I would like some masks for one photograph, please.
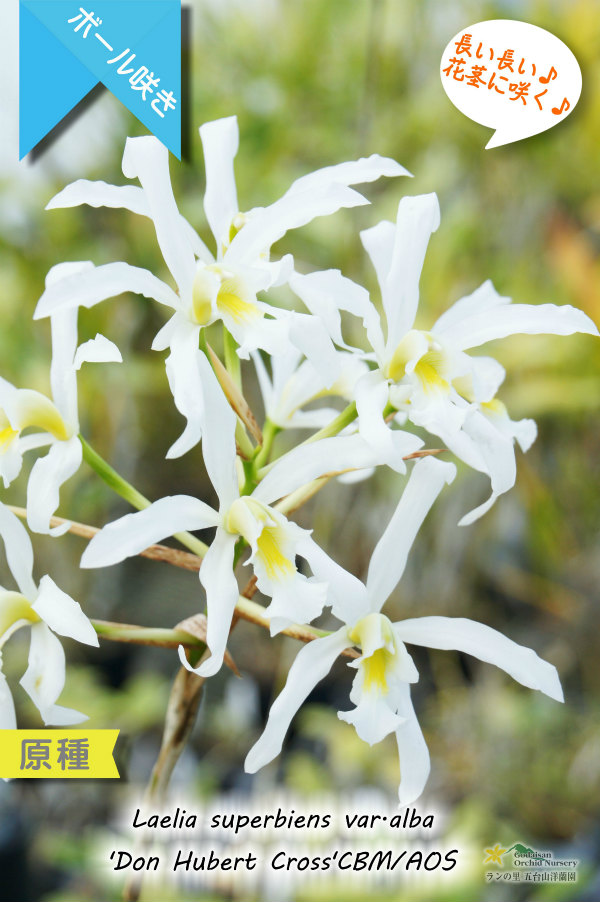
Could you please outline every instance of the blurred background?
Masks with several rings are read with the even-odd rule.
[[[185,162],[170,165],[180,209],[208,241],[202,206],[204,179],[198,125],[207,120],[237,113],[241,138],[236,170],[241,209],[270,203],[307,170],[374,152],[392,156],[414,173],[414,179],[383,180],[364,189],[373,206],[342,212],[289,235],[280,247],[318,268],[336,267],[377,293],[375,279],[359,243],[358,230],[395,215],[400,196],[435,191],[441,201],[442,225],[431,241],[421,281],[420,325],[425,326],[457,299],[490,277],[500,292],[524,303],[572,303],[600,322],[600,196],[596,155],[600,139],[600,7],[597,0],[475,3],[434,0],[302,0],[197,0],[185,3]],[[564,707],[517,685],[498,670],[456,653],[411,649],[421,676],[413,698],[433,758],[430,782],[419,809],[445,811],[447,836],[471,851],[473,866],[458,884],[437,886],[434,900],[594,900],[600,898],[600,693],[598,611],[600,498],[598,410],[600,355],[593,338],[522,337],[489,346],[510,373],[501,394],[513,418],[537,419],[540,437],[526,457],[518,453],[518,483],[475,528],[456,529],[458,518],[488,496],[486,480],[465,468],[437,504],[415,545],[407,571],[388,611],[393,619],[432,614],[472,617],[496,628],[557,665],[566,691]],[[69,669],[62,703],[90,713],[89,726],[121,728],[117,754],[122,783],[19,781],[0,788],[1,898],[53,902],[118,899],[120,889],[95,865],[99,849],[114,840],[124,786],[139,799],[157,754],[170,685],[179,666],[175,652],[102,642],[99,652],[65,641]],[[30,320],[48,268],[63,260],[126,261],[167,277],[150,222],[122,211],[82,208],[44,213],[44,205],[66,182],[82,177],[123,184],[120,163],[125,136],[146,131],[113,97],[100,89],[79,117],[31,158],[17,163],[16,36],[3,58],[0,241],[0,374],[14,383],[48,392],[49,323]],[[244,679],[223,671],[208,684],[192,739],[174,774],[173,786],[202,801],[229,790],[256,798],[275,791],[306,799],[332,793],[342,800],[358,788],[369,787],[394,802],[399,774],[393,736],[370,750],[334,713],[346,705],[351,675],[340,662],[296,717],[282,757],[254,778],[243,774],[243,761],[289,668],[298,644],[241,622],[229,646]],[[115,468],[152,499],[184,491],[212,501],[199,448],[176,462],[163,457],[183,426],[169,393],[161,355],[148,350],[164,314],[143,297],[123,296],[80,314],[81,341],[101,331],[119,344],[125,364],[84,368],[79,381],[82,431]],[[460,28],[491,18],[520,18],[553,32],[572,49],[584,72],[582,100],[563,125],[522,142],[485,152],[490,132],[457,112],[441,88],[438,65],[445,45]],[[78,571],[83,540],[69,535],[59,541],[35,537],[37,572],[50,574],[94,618],[170,627],[203,607],[196,575],[142,559],[102,571]],[[334,558],[361,577],[403,482],[388,470],[357,486],[329,485],[297,517]],[[582,860],[578,883],[531,886],[485,885],[484,848],[516,842]],[[128,510],[84,467],[63,491],[60,513],[98,526]],[[18,682],[26,663],[27,638],[15,636],[3,658],[23,729],[40,723]],[[348,887],[305,884],[276,902],[365,898]],[[145,891],[147,899],[260,899],[252,892],[183,892],[156,886]],[[433,897],[399,883],[370,898],[400,902]],[[3,500],[23,505],[30,460]],[[16,35],[16,1],[2,14]]]

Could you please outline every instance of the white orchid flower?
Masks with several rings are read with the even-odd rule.
[[[77,372],[84,362],[120,362],[122,358],[117,347],[101,334],[77,347],[77,310],[73,309],[54,314],[51,319],[52,343],[51,383],[52,400],[37,391],[17,388],[5,380],[0,380],[0,471],[6,487],[20,473],[24,452],[50,445],[49,453],[35,462],[29,479],[27,507],[29,527],[35,532],[59,535],[68,530],[68,523],[51,530],[49,522],[59,503],[59,488],[78,470],[82,459],[77,406]],[[60,283],[62,279],[85,271],[86,264],[68,263],[53,267],[48,274],[46,284],[50,287]],[[30,427],[37,431],[27,435],[21,434]]]
[[[319,319],[268,305],[257,299],[257,293],[287,280],[294,264],[289,254],[277,263],[269,263],[270,249],[287,231],[307,224],[316,217],[333,213],[341,208],[365,204],[369,201],[348,186],[388,176],[409,175],[397,162],[377,155],[316,171],[295,181],[283,197],[269,206],[241,214],[238,204],[233,165],[239,142],[236,116],[204,124],[199,130],[204,148],[206,173],[205,214],[215,240],[216,252],[213,256],[177,208],[170,181],[167,149],[153,136],[127,139],[122,168],[127,178],[138,178],[143,187],[115,186],[81,180],[70,185],[49,202],[48,208],[69,207],[85,203],[94,206],[122,207],[153,219],[161,252],[177,286],[177,293],[148,271],[119,262],[100,266],[43,293],[34,316],[38,319],[66,306],[89,306],[127,290],[151,297],[175,311],[172,317],[156,336],[152,347],[157,350],[172,349],[166,367],[176,406],[189,423],[184,433],[168,454],[173,457],[184,453],[199,441],[196,425],[198,386],[190,387],[198,372],[193,359],[201,328],[221,319],[239,346],[238,355],[247,358],[250,351],[259,348],[271,353],[280,353],[285,345],[293,345],[312,358],[329,385],[337,378],[334,349]]]
[[[491,507],[496,497],[510,488],[515,482],[514,437],[525,451],[535,438],[535,426],[529,419],[513,424],[494,396],[505,376],[502,366],[490,357],[472,357],[466,352],[490,341],[516,334],[545,334],[568,335],[579,332],[598,336],[597,327],[585,313],[571,306],[511,304],[510,298],[500,297],[489,280],[469,296],[459,299],[427,332],[413,328],[418,308],[420,275],[430,235],[439,227],[440,215],[436,194],[402,198],[395,224],[385,221],[361,233],[362,242],[373,263],[380,286],[387,329],[385,339],[382,323],[368,311],[367,293],[357,286],[351,306],[347,303],[347,279],[336,278],[335,271],[293,277],[292,288],[309,306],[321,286],[327,286],[331,304],[363,317],[377,367],[357,383],[356,394],[360,433],[384,456],[392,457],[391,431],[382,415],[389,402],[401,413],[399,420],[406,419],[438,436],[468,464],[491,476],[492,498],[461,520],[463,525],[476,519]],[[340,330],[328,329],[335,341]]]
[[[38,587],[32,578],[33,552],[30,540],[24,527],[10,510],[0,503],[0,535],[4,542],[7,561],[19,591],[0,588],[0,650],[13,634],[22,627],[30,626],[31,636],[28,668],[20,682],[39,710],[45,724],[64,725],[78,723],[88,718],[79,712],[56,704],[65,684],[65,654],[55,634],[68,637],[89,645],[98,646],[98,638],[92,625],[78,603],[60,589],[48,575],[43,576]],[[11,694],[3,674],[0,673],[0,726],[4,729],[16,729],[15,711]]]
[[[216,527],[215,538],[202,563],[199,576],[207,596],[207,643],[212,655],[195,671],[204,676],[212,675],[221,667],[234,609],[239,592],[233,569],[235,544],[242,537],[251,548],[250,560],[260,591],[272,600],[266,611],[273,635],[291,623],[309,623],[322,612],[327,596],[327,584],[320,579],[308,578],[299,572],[295,562],[296,556],[302,556],[314,571],[313,562],[320,567],[327,557],[311,538],[310,532],[290,521],[272,506],[273,502],[325,473],[376,464],[372,450],[359,435],[330,438],[298,448],[282,457],[250,495],[241,495],[236,470],[235,417],[204,354],[198,351],[197,358],[203,394],[204,423],[202,445],[206,468],[219,500],[218,512],[197,498],[185,495],[162,498],[142,511],[128,515],[104,527],[90,542],[82,558],[81,567],[99,567],[114,564],[179,531]],[[415,436],[398,432],[396,450],[399,456],[410,454],[422,447],[422,441]],[[332,606],[337,616],[344,616],[345,608],[342,600]],[[188,666],[184,651],[180,649],[181,660]]]
[[[290,353],[274,355],[271,359],[271,376],[267,370],[259,352],[253,352],[251,356],[255,366],[267,419],[281,430],[300,428],[318,429],[328,425],[341,411],[331,407],[302,410],[305,405],[326,397],[339,397],[350,401],[357,381],[368,371],[368,365],[354,354],[345,351],[339,352],[339,375],[330,388],[324,388],[322,378],[309,359],[303,359],[300,351],[293,349]]]
[[[416,533],[444,484],[455,477],[455,466],[427,457],[416,464],[395,513],[374,551],[368,571],[366,585],[329,560],[323,559],[323,567],[315,566],[315,573],[329,581],[329,592],[344,599],[353,616],[338,631],[309,643],[302,648],[291,667],[285,687],[272,706],[265,730],[248,754],[245,763],[246,772],[254,773],[279,754],[288,728],[296,712],[315,686],[329,671],[335,660],[345,648],[357,646],[362,654],[348,665],[356,670],[350,695],[354,709],[338,712],[338,717],[354,726],[360,738],[372,745],[394,731],[400,755],[401,778],[399,797],[402,807],[413,803],[423,791],[430,769],[429,754],[411,702],[410,685],[418,680],[418,673],[406,646],[412,644],[441,649],[456,649],[498,666],[523,685],[540,691],[554,699],[563,701],[562,691],[556,669],[538,657],[533,650],[520,646],[492,628],[468,619],[431,616],[392,622],[380,611],[401,577]]]

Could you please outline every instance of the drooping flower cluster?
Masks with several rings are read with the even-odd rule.
[[[437,436],[454,456],[491,479],[491,497],[460,521],[465,526],[484,514],[516,481],[515,440],[525,452],[537,435],[533,420],[512,421],[497,394],[506,373],[494,358],[467,353],[491,340],[519,333],[599,334],[586,314],[570,306],[512,304],[488,283],[454,304],[428,331],[416,328],[420,275],[429,238],[440,222],[436,195],[402,198],[395,223],[384,221],[360,234],[378,276],[384,320],[366,290],[334,270],[299,273],[290,253],[274,260],[271,248],[291,229],[368,201],[351,186],[408,173],[393,160],[375,156],[322,169],[298,179],[279,200],[261,209],[239,210],[233,164],[238,147],[237,121],[232,117],[201,126],[206,171],[205,212],[215,245],[211,252],[178,210],[171,186],[166,149],[153,137],[127,139],[122,173],[141,186],[79,181],[65,188],[47,207],[114,206],[151,218],[174,288],[148,271],[119,261],[95,267],[91,262],[64,264],[51,270],[34,318],[51,317],[53,341],[52,399],[0,382],[0,470],[6,486],[20,473],[23,452],[49,444],[51,450],[33,466],[28,489],[28,522],[33,531],[59,533],[49,527],[61,484],[75,472],[82,459],[76,403],[76,371],[84,360],[120,361],[118,349],[102,335],[77,349],[77,311],[127,291],[142,294],[173,311],[154,339],[153,350],[169,351],[165,366],[174,403],[187,422],[183,433],[166,453],[169,458],[188,453],[200,442],[205,467],[218,499],[218,510],[189,495],[167,496],[104,527],[91,541],[82,558],[83,568],[112,565],[184,530],[215,529],[214,538],[202,561],[199,579],[205,593],[208,656],[195,670],[205,678],[220,670],[239,597],[236,564],[245,557],[268,604],[264,611],[273,635],[296,624],[308,626],[328,607],[341,626],[304,646],[292,667],[285,687],[273,706],[264,733],[248,754],[245,768],[253,773],[278,754],[292,716],[340,653],[354,648],[351,710],[338,713],[371,745],[392,732],[397,736],[401,765],[400,802],[405,805],[419,797],[429,773],[429,755],[410,700],[410,687],[419,677],[406,645],[461,650],[502,668],[520,683],[562,701],[556,668],[491,628],[470,620],[433,616],[394,622],[382,611],[403,573],[410,548],[424,519],[457,468],[424,448],[428,435]],[[365,584],[337,564],[310,534],[285,515],[332,478],[366,478],[380,465],[407,476],[405,487],[374,551]],[[23,595],[5,591],[3,641],[18,624],[31,622],[49,644],[50,629],[90,642],[89,623],[79,609],[47,596],[25,579],[6,536],[17,536],[13,514],[0,507],[8,558]],[[263,394],[265,421],[260,431],[243,397],[240,361],[255,374]],[[295,447],[273,460],[276,434],[290,428],[318,430]],[[366,339],[359,348],[343,339],[343,313],[359,318]],[[57,679],[40,708],[46,722],[66,722],[54,703],[63,684]],[[225,363],[219,361],[208,342],[218,321],[224,329]],[[294,311],[282,304],[277,290],[286,284],[305,306]],[[8,721],[13,710],[3,682],[1,701]],[[330,406],[307,406],[326,397]],[[194,670],[180,646],[181,662]],[[23,683],[35,700],[27,673]]]

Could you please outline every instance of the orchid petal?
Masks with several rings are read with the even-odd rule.
[[[187,421],[184,431],[168,450],[166,457],[170,459],[179,457],[186,453],[198,443],[202,436],[203,410],[203,398],[202,383],[198,362],[203,353],[198,350],[199,327],[192,327],[187,323],[173,317],[167,325],[174,325],[170,332],[170,344],[171,352],[165,363],[166,371],[170,389],[177,409]]]
[[[64,688],[65,678],[65,655],[61,644],[44,622],[34,624],[31,628],[31,640],[27,670],[20,682],[24,689],[28,693],[45,720],[45,712],[52,707]]]
[[[205,464],[209,477],[219,499],[221,510],[227,510],[235,499],[239,497],[239,488],[236,470],[236,447],[235,440],[236,416],[225,396],[208,360],[203,353],[199,353],[198,360],[203,400],[203,412],[202,451]]]
[[[397,461],[392,438],[392,431],[383,418],[383,413],[389,399],[389,387],[380,370],[375,370],[360,378],[355,387],[356,404],[358,413],[358,426],[360,434],[372,448],[379,462],[387,464],[392,468],[401,472],[405,470],[404,464]]]
[[[511,303],[511,299],[500,295],[496,290],[492,282],[488,279],[471,294],[458,300],[438,318],[431,331],[437,334],[441,334],[452,328],[460,328],[461,324],[475,314],[486,313],[494,309]]]
[[[327,603],[327,585],[297,572],[292,578],[276,585],[271,584],[271,602],[265,610],[265,617],[269,619],[270,635],[275,636],[284,629],[294,624],[308,624],[318,617]]]
[[[239,133],[236,116],[232,116],[203,124],[199,130],[204,152],[206,179],[206,189],[204,197],[204,210],[210,227],[219,249],[222,244],[227,244],[229,239],[229,231],[234,217],[239,211],[234,171],[234,161],[239,145]]]
[[[289,282],[290,288],[299,296],[311,313],[322,321],[328,333],[336,344],[348,348],[342,337],[340,311],[346,311],[361,319],[365,327],[372,346],[375,350],[383,351],[383,341],[378,313],[371,302],[368,291],[343,275],[339,270],[329,270],[305,275],[293,274]]]
[[[27,521],[30,529],[34,532],[56,536],[63,535],[69,528],[70,524],[66,523],[53,528],[50,527],[50,519],[54,514],[60,503],[60,488],[80,467],[82,459],[82,446],[78,436],[72,436],[69,440],[54,443],[46,456],[38,459],[34,465],[30,475],[27,491]]]
[[[213,676],[222,666],[233,615],[239,592],[236,578],[233,572],[233,561],[237,536],[228,533],[222,529],[218,529],[215,538],[203,560],[200,576],[200,580],[206,591],[207,603],[207,624],[206,643],[212,655],[195,669],[188,663],[183,647],[179,646],[179,657],[185,667],[203,677]]]
[[[396,227],[394,223],[385,220],[372,227],[360,232],[360,239],[372,262],[382,293],[391,267],[394,249]]]
[[[45,725],[69,725],[86,720],[87,716],[74,710],[55,705],[56,700],[62,692],[65,681],[65,656],[61,643],[44,623],[37,623],[31,629],[31,641],[28,668],[20,682],[40,712]]]
[[[429,648],[455,650],[472,655],[480,660],[499,667],[524,686],[538,690],[558,701],[563,701],[563,695],[557,671],[555,667],[542,659],[531,649],[518,644],[492,628],[469,619],[432,616],[404,620],[394,624],[394,631],[403,642],[412,643]]]
[[[485,311],[476,313],[439,333],[446,340],[454,344],[458,349],[463,350],[478,346],[492,340],[500,339],[515,334],[539,334],[570,335],[578,332],[598,336],[598,329],[591,319],[582,311],[570,305],[559,306],[552,304],[534,305],[518,304],[512,305],[506,304]]]
[[[248,753],[244,766],[247,773],[254,773],[268,763],[279,754],[288,728],[295,714],[318,682],[326,676],[339,654],[351,644],[347,634],[347,627],[343,628],[326,637],[311,641],[300,650],[289,671],[285,687],[272,705],[264,732]]]
[[[349,208],[369,203],[364,197],[352,189],[338,184],[333,184],[321,191],[305,190],[286,195],[268,207],[255,211],[243,227],[234,238],[225,255],[225,260],[236,260],[251,263],[264,253],[289,230],[303,226],[317,217],[331,214],[344,207]]]
[[[322,321],[315,316],[295,312],[289,315],[289,341],[307,357],[318,373],[325,388],[330,389],[340,375],[341,365],[341,360]]]
[[[198,499],[185,495],[175,495],[162,498],[141,511],[127,515],[105,526],[93,537],[82,556],[81,567],[90,568],[109,566],[136,555],[153,544],[180,531],[201,529],[219,525],[219,516],[213,509]]]
[[[95,338],[85,342],[77,348],[74,360],[74,367],[78,371],[84,363],[96,362],[100,363],[107,362],[122,362],[122,356],[118,346],[101,334],[98,333]]]
[[[7,562],[13,576],[21,592],[28,600],[32,600],[37,595],[37,588],[32,576],[33,566],[33,550],[30,539],[25,528],[15,515],[0,502],[0,535],[4,542]]]
[[[386,349],[391,355],[402,338],[413,327],[419,300],[419,282],[426,251],[431,234],[437,230],[440,222],[440,213],[438,200],[435,194],[413,197],[404,197],[399,203],[394,248],[390,269],[382,289],[382,298],[387,320],[387,340]]]
[[[348,724],[353,725],[360,739],[372,746],[381,741],[390,733],[397,730],[403,719],[390,708],[385,697],[378,693],[371,693],[363,692],[355,707],[349,711],[337,711],[337,717]]]
[[[315,479],[328,474],[371,467],[380,463],[374,450],[359,434],[335,436],[297,447],[280,458],[254,491],[253,496],[267,503],[273,502]],[[403,447],[396,443],[396,453],[400,459],[403,454],[410,454],[422,447],[423,443],[421,439],[408,433],[397,432],[397,436]]]
[[[177,284],[182,298],[191,295],[196,266],[194,254],[188,238],[188,230],[181,228],[181,216],[176,204],[170,180],[167,148],[153,135],[127,139],[122,163],[123,173],[128,178],[138,178],[144,190],[156,232],[158,242],[165,261]]]
[[[58,283],[46,288],[38,303],[33,318],[37,320],[65,309],[80,307],[90,308],[102,301],[126,292],[138,293],[176,310],[182,306],[179,297],[171,288],[147,270],[120,262],[102,265],[65,278]]]
[[[85,644],[95,646],[99,645],[98,637],[89,619],[84,613],[78,603],[59,588],[49,576],[45,575],[41,579],[37,598],[31,607],[38,615],[54,632]]]
[[[319,580],[328,584],[327,603],[331,606],[333,615],[345,623],[355,623],[367,614],[369,610],[369,604],[366,588],[362,582],[343,568],[327,555],[311,537],[307,536],[300,541],[297,546],[297,553],[308,561],[313,574]]]
[[[403,573],[409,553],[417,533],[425,518],[445,484],[451,483],[456,474],[456,467],[452,464],[427,457],[417,462],[414,467],[395,511],[385,531],[376,546],[371,559],[366,583],[372,610],[379,611],[395,588]]]
[[[111,185],[101,181],[91,181],[80,179],[69,185],[51,199],[45,209],[70,208],[84,204],[96,208],[101,207],[125,209],[136,214],[152,218],[146,194],[142,188],[130,185],[120,186]],[[192,249],[197,256],[205,262],[209,263],[213,262],[213,258],[208,249],[195,230],[182,215],[179,224],[182,231],[186,236]]]
[[[426,784],[430,771],[430,759],[429,752],[412,704],[409,684],[399,685],[396,691],[396,700],[398,707],[398,714],[405,719],[396,731],[396,736],[400,762],[401,779],[398,792],[401,808],[410,805],[419,798]]]
[[[296,195],[301,192],[310,190],[317,192],[335,183],[347,186],[372,182],[383,176],[393,177],[402,176],[411,176],[411,173],[391,158],[385,158],[375,153],[368,157],[324,167],[300,177],[294,181],[284,196]]]

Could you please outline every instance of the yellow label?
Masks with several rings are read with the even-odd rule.
[[[46,778],[79,779],[119,778],[119,773],[112,756],[119,729],[54,729],[42,728],[37,730],[0,730],[0,778]]]

